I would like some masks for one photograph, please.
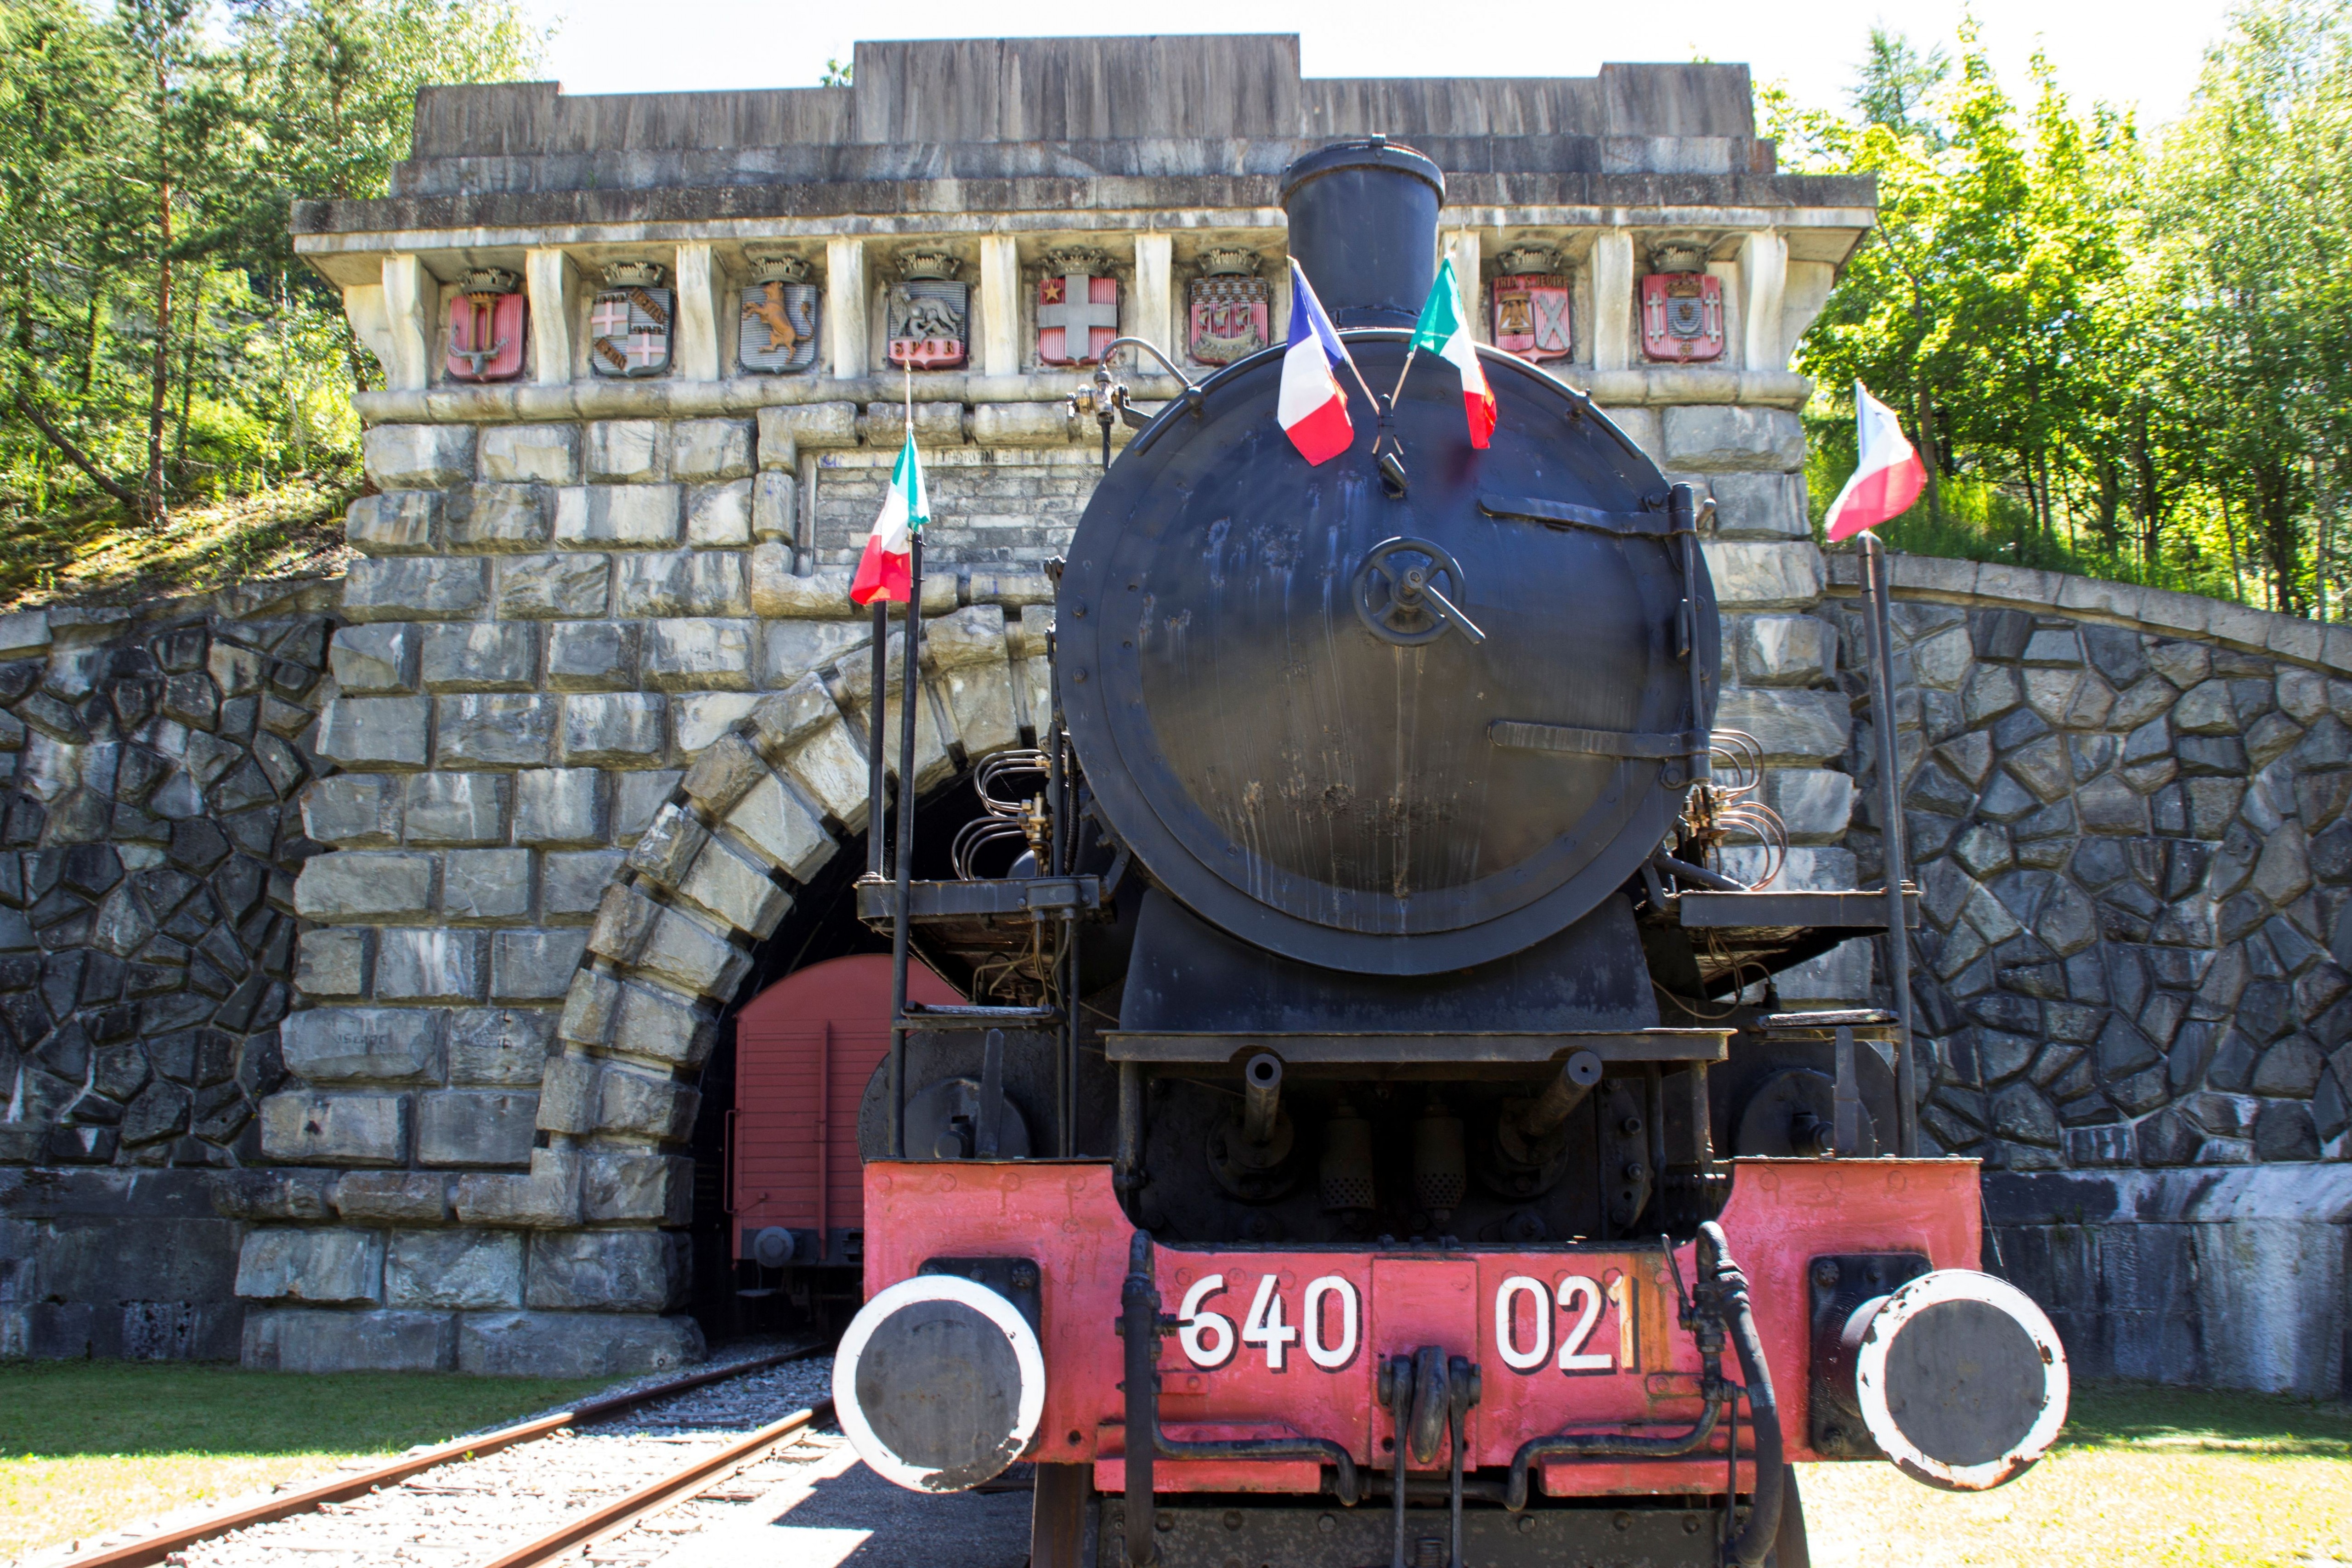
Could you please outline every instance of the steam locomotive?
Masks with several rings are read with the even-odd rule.
[[[1420,153],[1376,137],[1326,147],[1285,174],[1290,246],[1367,380],[1348,452],[1309,467],[1278,426],[1279,347],[1226,367],[1145,416],[1100,374],[1108,468],[1057,574],[1052,724],[976,768],[947,877],[916,878],[904,800],[895,858],[856,886],[859,915],[895,942],[892,1032],[859,1107],[865,1299],[837,1348],[838,1415],[866,1463],[905,1487],[950,1492],[1033,1465],[1037,1566],[1805,1563],[1792,1460],[1885,1458],[1940,1488],[1996,1486],[2033,1463],[2063,1420],[2066,1363],[2046,1318],[1979,1264],[1977,1164],[1917,1155],[1902,1028],[1893,1013],[1767,1011],[1769,975],[1896,919],[1885,891],[1780,891],[1727,876],[1729,842],[1771,843],[1751,743],[1713,730],[1722,658],[1695,492],[1664,476],[1582,394],[1527,362],[1481,351],[1500,416],[1489,447],[1473,447],[1452,375],[1398,376],[1434,271],[1443,174]],[[1109,419],[1139,427],[1111,463]]]

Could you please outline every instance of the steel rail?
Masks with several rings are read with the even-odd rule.
[[[531,1568],[623,1531],[649,1516],[696,1495],[764,1456],[771,1449],[790,1441],[810,1426],[833,1418],[834,1403],[828,1398],[771,1424],[719,1451],[691,1461],[667,1476],[558,1526],[547,1534],[477,1565],[480,1568]]]
[[[76,1554],[61,1560],[58,1568],[151,1568],[196,1542],[259,1524],[272,1522],[359,1497],[452,1461],[461,1461],[546,1436],[562,1428],[580,1425],[731,1378],[824,1352],[824,1341],[746,1362],[689,1374],[637,1391],[604,1397],[535,1420],[405,1454],[368,1470],[336,1476],[255,1503],[210,1514],[181,1526],[88,1555]]]

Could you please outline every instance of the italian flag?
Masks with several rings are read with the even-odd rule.
[[[1855,384],[1859,462],[1856,469],[1830,507],[1826,519],[1826,535],[1832,542],[1845,539],[1893,519],[1912,506],[1925,484],[1927,472],[1915,449],[1902,433],[1895,412],[1875,398],[1858,379]]]
[[[1454,365],[1460,374],[1470,438],[1474,448],[1486,449],[1496,423],[1496,401],[1478,361],[1475,342],[1460,310],[1461,289],[1451,254],[1442,260],[1438,273],[1418,319],[1412,342],[1412,351],[1429,350]]]
[[[908,603],[912,591],[911,552],[915,535],[929,520],[927,490],[911,427],[893,471],[890,485],[868,538],[852,584],[850,596],[854,604],[864,607],[878,599],[889,603]]]

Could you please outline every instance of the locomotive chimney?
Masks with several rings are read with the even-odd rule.
[[[1441,170],[1422,153],[1375,135],[1335,143],[1294,161],[1282,176],[1281,199],[1288,217],[1288,248],[1337,327],[1412,328],[1436,275],[1438,212],[1445,190]]]

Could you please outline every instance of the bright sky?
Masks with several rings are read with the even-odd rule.
[[[1805,101],[1840,106],[1872,24],[1895,26],[1922,44],[1950,40],[1963,15],[1961,0],[1655,0],[1646,5],[1435,5],[1421,0],[1192,0],[1181,5],[996,5],[929,0],[834,7],[762,0],[523,0],[542,21],[557,25],[550,71],[572,93],[814,86],[828,58],[848,58],[854,39],[1140,33],[1146,21],[1167,32],[1297,32],[1307,76],[1587,75],[1604,61],[1679,60],[1696,57],[1750,65],[1759,82],[1784,78]],[[2229,7],[2224,0],[1974,0],[1971,5],[2004,82],[2022,84],[2027,58],[2039,41],[2073,97],[2138,104],[2145,124],[2173,119],[2195,85],[2204,49],[2221,34]]]

